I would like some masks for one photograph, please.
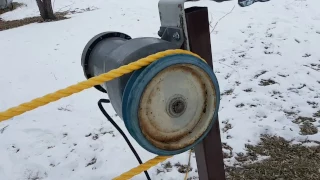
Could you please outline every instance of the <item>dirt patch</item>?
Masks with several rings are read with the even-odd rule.
[[[303,66],[308,67],[316,71],[320,71],[320,64],[311,63],[310,65],[305,65]]]
[[[240,154],[237,159],[241,161],[238,167],[226,167],[227,179],[244,180],[262,179],[265,180],[282,180],[289,179],[296,180],[301,179],[316,180],[320,179],[320,175],[319,171],[320,167],[320,145],[311,147],[306,147],[301,144],[291,144],[291,142],[284,139],[280,137],[263,135],[261,138],[261,142],[256,146],[247,145],[246,147],[248,151],[244,156],[244,154]],[[257,160],[258,155],[263,156],[270,157],[264,160],[253,163],[248,164],[248,161],[253,160]]]
[[[245,106],[243,103],[238,104],[236,106],[237,108],[241,108]]]
[[[310,57],[311,55],[312,54],[306,53],[301,57]]]
[[[89,163],[87,163],[86,167],[90,166],[96,163],[97,162],[97,158],[95,157],[92,159],[91,160]]]
[[[6,30],[22,26],[27,25],[33,23],[39,23],[48,22],[50,21],[45,21],[39,16],[35,17],[31,17],[18,20],[6,21],[4,21],[0,19],[0,31]],[[56,19],[51,21],[57,21],[61,20],[68,19],[68,18],[64,16],[69,12],[58,12],[60,13],[55,13],[56,17]]]
[[[256,79],[262,75],[268,72],[265,70],[262,71],[254,76],[255,80]]]
[[[169,172],[171,172],[173,167],[170,161],[167,162],[163,164],[161,164],[162,168],[158,168],[157,170],[157,174]]]
[[[10,11],[12,11],[20,7],[25,6],[27,6],[25,4],[21,3],[13,2],[11,6],[7,8],[3,9],[0,9],[0,15]]]
[[[285,115],[288,117],[293,117],[297,115],[298,113],[299,112],[289,111],[284,110]]]
[[[297,124],[303,123],[306,122],[316,122],[316,119],[309,117],[304,117],[300,116],[293,121],[293,122]]]
[[[301,126],[300,124],[300,131],[301,135],[310,135],[317,134],[318,132],[318,128],[314,126],[315,125],[310,122],[304,122],[304,124],[303,122]]]
[[[272,93],[271,97],[275,98],[273,99],[283,98],[282,93],[278,91],[274,91],[276,90],[272,91]]]
[[[89,11],[93,11],[97,9],[99,9],[95,7],[88,7],[90,8],[82,9],[77,9],[70,11],[56,12],[55,14],[56,18],[55,20],[45,21],[39,16],[32,17],[16,20],[9,21],[5,21],[0,18],[0,31],[2,31],[18,27],[26,25],[33,23],[41,23],[45,22],[58,21],[66,19],[68,19],[69,18],[65,16],[68,14],[74,14],[83,13]],[[15,4],[14,7],[17,8],[23,6],[24,6],[24,4],[18,3],[13,3]],[[7,13],[5,12],[11,11],[11,9],[7,9],[5,10],[0,10],[0,14]]]
[[[222,96],[227,95],[231,95],[232,94],[234,90],[232,89],[230,89],[225,91],[221,94]]]
[[[315,117],[316,117],[320,118],[320,110],[318,111],[312,115]]]
[[[245,89],[242,91],[248,92],[252,92],[253,91],[252,88],[247,88],[249,89]]]
[[[264,80],[266,79],[263,79],[261,80],[259,85],[262,86],[267,86],[272,85],[277,83],[273,80],[271,79]]]
[[[186,173],[192,171],[192,167],[190,167],[187,165],[180,164],[179,162],[173,165],[177,168],[178,168],[178,172],[181,173]]]
[[[318,104],[319,105],[317,102],[311,101],[307,101],[307,103],[311,106],[313,107],[311,108],[318,108]]]
[[[93,11],[99,9],[96,7],[87,7],[89,8],[81,9],[77,8],[73,10],[68,11],[72,14],[85,13],[83,12]]]
[[[223,153],[223,157],[226,158],[232,158],[233,156],[233,148],[226,143],[222,143],[222,147],[225,151]],[[227,152],[228,151],[230,152]]]
[[[227,121],[221,122],[226,125],[224,127],[223,130],[224,133],[231,129],[232,129],[232,125]]]
[[[166,162],[168,163],[163,164],[163,167],[166,169],[172,169],[172,166],[170,161]]]

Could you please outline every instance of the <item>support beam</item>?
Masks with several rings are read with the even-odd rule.
[[[223,157],[221,141],[219,123],[218,118],[213,127],[204,140],[199,144],[195,148],[196,157],[198,169],[199,179],[202,180],[225,180],[225,175]],[[191,51],[199,55],[206,60],[209,65],[213,68],[211,46],[210,32],[209,25],[208,12],[208,8],[204,7],[193,7],[185,9],[186,25],[188,34],[189,46]]]

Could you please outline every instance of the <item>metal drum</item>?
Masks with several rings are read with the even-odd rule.
[[[220,97],[219,87],[217,79],[212,69],[202,60],[194,56],[182,54],[178,54],[165,57],[158,60],[146,67],[129,74],[96,87],[100,91],[108,93],[112,105],[117,113],[123,120],[127,129],[131,135],[142,147],[150,152],[160,155],[172,155],[181,153],[192,148],[204,138],[211,128],[217,117],[219,105]],[[107,32],[95,36],[85,47],[82,57],[82,64],[86,78],[93,77],[152,54],[169,49],[177,49],[176,44],[161,39],[149,37],[131,39],[131,37],[125,34],[117,32]]]

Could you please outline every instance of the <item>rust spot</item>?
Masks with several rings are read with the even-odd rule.
[[[205,107],[204,107],[202,112],[205,113],[206,113],[206,104]]]

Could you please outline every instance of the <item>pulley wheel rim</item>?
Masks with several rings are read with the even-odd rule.
[[[216,119],[220,100],[220,94],[218,82],[215,75],[210,67],[200,59],[191,55],[178,54],[162,58],[154,62],[145,68],[135,71],[130,78],[126,86],[123,96],[123,106],[122,106],[124,114],[123,119],[129,132],[136,141],[144,148],[150,152],[160,155],[172,155],[181,153],[192,148],[204,138],[211,128]],[[191,124],[195,126],[190,133],[184,129],[181,134],[167,138],[163,136],[164,132],[160,138],[156,135],[160,133],[148,132],[150,131],[144,123],[147,122],[148,126],[152,126],[152,121],[142,120],[143,112],[148,112],[139,106],[146,104],[142,103],[148,96],[146,92],[149,88],[152,93],[152,88],[147,86],[152,85],[152,82],[156,82],[157,76],[161,77],[161,72],[166,72],[171,69],[176,73],[182,69],[185,69],[195,71],[197,75],[192,75],[193,79],[197,79],[194,77],[200,77],[203,79],[208,79],[201,85],[212,91],[207,94],[207,106],[210,106],[204,114],[202,118],[207,120],[196,120],[191,120],[187,123],[185,123],[186,127]],[[167,103],[161,104],[166,106],[162,108],[162,112],[168,113],[167,108],[168,101],[170,105],[171,99],[174,103],[178,98],[178,101],[187,101],[186,107],[180,107],[178,108],[183,114],[187,112],[189,107],[194,107],[189,104],[189,100],[185,99],[190,97],[181,92],[179,93],[171,93],[173,96],[167,95]],[[180,128],[170,128],[173,133]],[[182,117],[184,115],[178,115],[174,118]],[[199,92],[203,92],[203,89],[198,88]],[[161,121],[156,121],[156,124],[161,124]],[[197,100],[196,102],[201,102],[201,100]]]

